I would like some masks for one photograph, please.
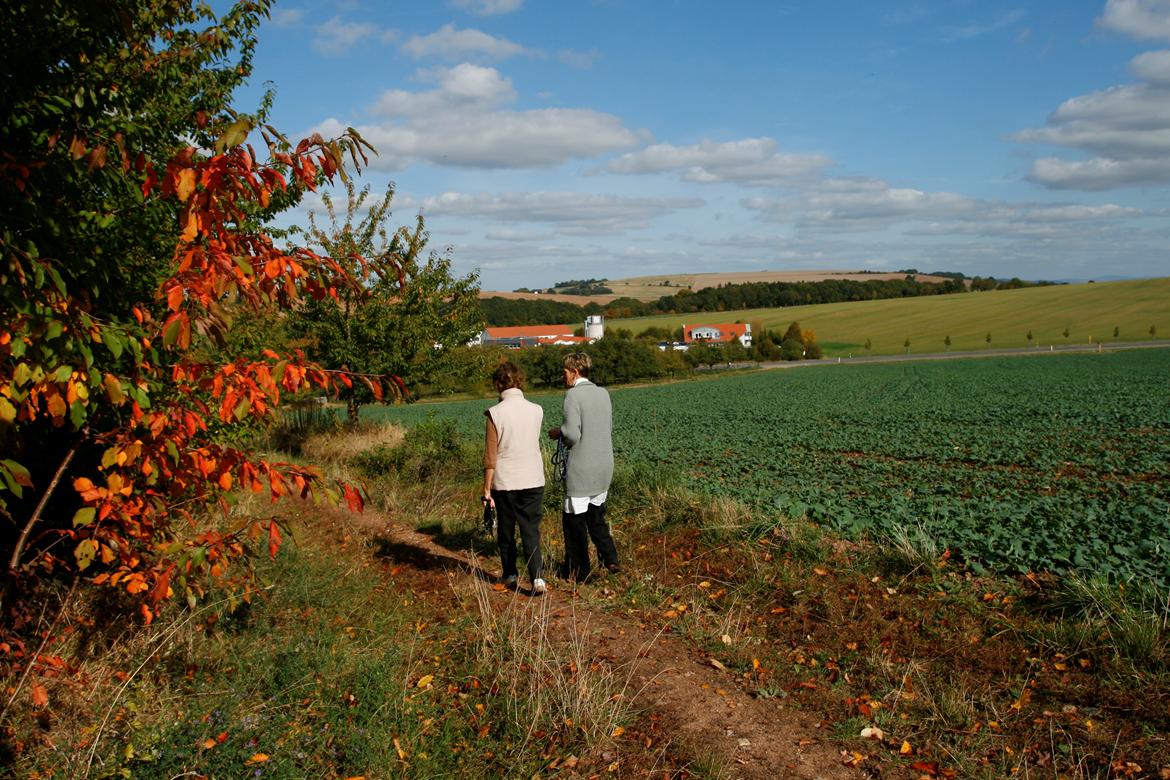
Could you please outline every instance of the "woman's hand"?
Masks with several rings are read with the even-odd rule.
[[[489,492],[485,492],[481,499],[482,503],[494,507],[494,500]]]

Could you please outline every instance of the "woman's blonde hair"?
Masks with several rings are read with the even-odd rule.
[[[574,371],[584,378],[588,378],[592,363],[590,356],[583,352],[574,352],[566,355],[563,359],[563,368]]]

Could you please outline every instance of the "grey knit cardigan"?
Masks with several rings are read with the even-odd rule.
[[[613,474],[614,462],[612,443],[612,410],[610,396],[606,390],[583,378],[566,392],[563,407],[562,437],[569,450],[565,495],[574,497],[593,496],[608,491]]]

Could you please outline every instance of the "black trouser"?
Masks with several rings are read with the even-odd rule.
[[[566,558],[561,573],[567,578],[582,580],[590,573],[589,539],[595,545],[600,566],[618,565],[617,549],[605,518],[605,503],[599,505],[589,504],[586,512],[579,514],[562,513],[562,524],[565,541]]]
[[[497,537],[501,558],[504,578],[517,576],[517,547],[514,529],[518,523],[525,554],[527,571],[531,581],[541,577],[542,567],[540,528],[544,487],[537,487],[528,489],[504,491],[492,489],[491,494],[497,510]]]

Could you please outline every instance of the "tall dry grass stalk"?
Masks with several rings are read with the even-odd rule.
[[[581,732],[590,746],[614,734],[614,729],[633,718],[634,700],[641,690],[634,685],[635,661],[616,665],[593,658],[586,636],[588,622],[572,608],[562,627],[553,632],[552,608],[555,597],[531,598],[515,593],[503,610],[497,608],[492,591],[482,578],[473,578],[473,597],[478,610],[479,657],[484,673],[503,694],[509,719],[518,724],[527,724],[526,744],[536,732],[557,733],[568,729]]]
[[[310,435],[302,446],[302,453],[307,460],[323,465],[333,465],[340,464],[360,454],[379,447],[392,448],[401,444],[404,438],[405,432],[401,426],[389,423],[363,425],[356,428],[346,428],[327,431]]]

